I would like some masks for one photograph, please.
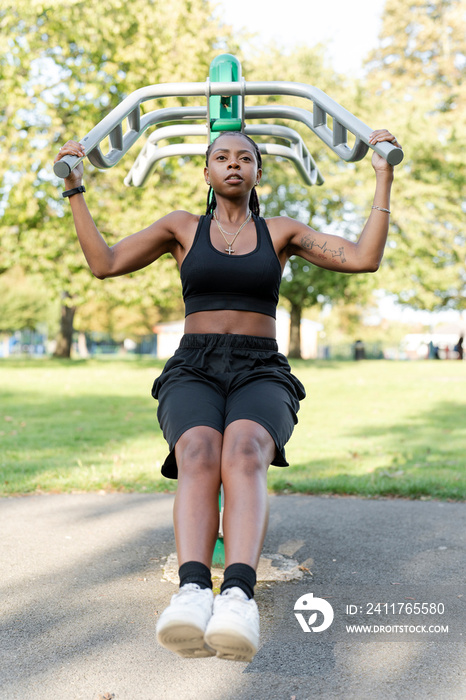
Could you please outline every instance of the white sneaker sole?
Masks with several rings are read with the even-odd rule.
[[[204,630],[195,625],[184,622],[167,620],[156,632],[157,640],[162,646],[184,658],[202,658],[215,656],[216,652],[208,647],[204,641]]]
[[[217,657],[226,660],[245,662],[250,662],[258,650],[258,642],[246,636],[243,630],[229,624],[215,625],[213,620],[205,636],[206,644],[217,652]]]

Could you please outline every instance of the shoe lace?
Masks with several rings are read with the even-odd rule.
[[[208,593],[204,592],[204,589],[201,589],[198,584],[192,583],[187,583],[182,586],[177,594],[175,594],[177,602],[181,604],[186,604],[188,605],[194,600],[198,601],[203,597],[207,599]],[[205,589],[206,592],[210,589]]]
[[[240,588],[233,587],[226,590],[219,598],[219,605],[227,607],[229,611],[242,617],[243,618],[248,618],[252,619],[257,617],[257,607],[253,599],[248,599],[245,594]]]

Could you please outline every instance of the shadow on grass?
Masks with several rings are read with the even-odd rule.
[[[20,402],[15,392],[1,392],[5,407],[2,412],[10,414],[4,417],[2,441],[6,444],[24,448],[32,447],[37,450],[46,450],[53,446],[66,446],[68,440],[72,445],[85,444],[102,448],[112,440],[119,442],[126,439],[160,431],[156,418],[156,409],[157,405],[148,392],[146,396],[121,396],[108,394],[71,396],[44,396],[34,391],[21,391]],[[11,428],[11,432],[5,431],[5,426]]]
[[[88,377],[87,369],[93,367],[104,368],[108,361],[104,359],[78,361],[73,393],[62,393],[62,387],[28,386],[20,371],[16,373],[22,389],[16,395],[13,389],[2,393],[2,409],[8,413],[0,425],[0,486],[6,494],[44,490],[62,491],[107,489],[118,490],[173,491],[177,482],[160,477],[160,467],[167,454],[167,448],[156,418],[157,403],[151,399],[149,381],[144,390],[128,385],[136,375],[125,374],[125,395],[118,392],[122,379],[117,370],[132,367],[150,369],[154,379],[164,363],[150,358],[112,359],[108,369],[111,380],[100,390],[97,385],[101,372],[95,373],[94,385],[80,386],[81,377]],[[404,422],[392,423],[392,413],[387,412],[380,423],[357,428],[345,436],[367,441],[367,453],[362,455],[341,455],[337,458],[306,461],[284,470],[270,469],[270,488],[275,491],[298,491],[310,493],[344,493],[370,496],[389,495],[416,498],[425,496],[466,500],[464,403],[442,400],[433,409],[416,411]],[[26,368],[37,367],[37,377],[43,369],[59,368],[58,376],[63,383],[69,361],[55,360],[7,360],[8,367]],[[333,369],[356,365],[337,362],[293,360],[293,368],[299,376],[300,368]],[[384,463],[371,471],[364,464],[365,459],[379,462],[382,453]]]
[[[157,404],[152,398],[148,389],[146,396],[141,396],[139,392],[129,396],[109,395],[103,392],[96,395],[48,396],[36,391],[21,390],[20,398],[13,392],[2,392],[3,411],[0,435],[1,454],[0,459],[0,492],[7,494],[40,490],[65,491],[74,489],[93,490],[101,488],[114,489],[173,490],[173,481],[160,478],[160,466],[168,451],[156,417]],[[134,467],[136,468],[125,469],[125,463]],[[90,481],[86,487],[86,475]]]
[[[408,443],[414,447],[422,447],[426,450],[437,450],[441,452],[444,447],[448,450],[452,448],[452,440],[460,448],[460,441],[463,446],[466,435],[466,404],[455,401],[439,401],[435,404],[434,409],[424,410],[420,408],[418,412],[411,414],[404,423],[391,423],[388,414],[386,427],[373,425],[362,428],[359,432],[353,434],[361,437],[384,436],[392,446]],[[464,457],[464,453],[460,455]]]
[[[66,368],[102,366],[111,362],[114,366],[121,365],[126,367],[129,365],[140,367],[157,368],[162,368],[166,361],[158,359],[154,357],[146,355],[129,354],[125,356],[110,355],[100,355],[89,358],[65,358],[45,357],[41,358],[35,357],[16,357],[0,358],[0,369],[10,368],[21,369],[41,369],[62,367]]]
[[[434,410],[420,410],[402,423],[391,423],[388,415],[386,426],[372,425],[351,432],[351,437],[377,439],[378,450],[385,454],[385,464],[364,474],[359,473],[364,470],[359,465],[364,462],[364,455],[348,454],[347,463],[339,465],[335,459],[315,460],[295,465],[281,473],[271,472],[270,487],[273,491],[345,494],[369,496],[398,496],[412,498],[430,497],[443,499],[466,500],[466,457],[464,446],[466,441],[465,408],[463,403],[442,401],[436,404]]]

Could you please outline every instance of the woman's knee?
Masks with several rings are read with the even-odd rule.
[[[222,437],[218,432],[213,429],[201,426],[187,431],[181,436],[176,445],[175,452],[178,467],[179,477],[190,475],[198,477],[205,476],[211,478],[220,477],[220,469]]]
[[[262,426],[246,421],[241,421],[242,425],[238,425],[240,421],[231,425],[233,430],[226,431],[222,453],[222,475],[227,471],[233,470],[237,473],[253,476],[260,473],[265,475],[275,453],[275,445],[271,436]]]

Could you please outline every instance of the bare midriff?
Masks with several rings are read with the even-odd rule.
[[[217,310],[215,311],[208,311],[198,312],[188,315],[185,320],[185,325],[184,329],[185,333],[195,333],[206,334],[210,333],[247,335],[261,337],[276,338],[276,330],[275,319],[271,317],[260,313],[230,310]]]

